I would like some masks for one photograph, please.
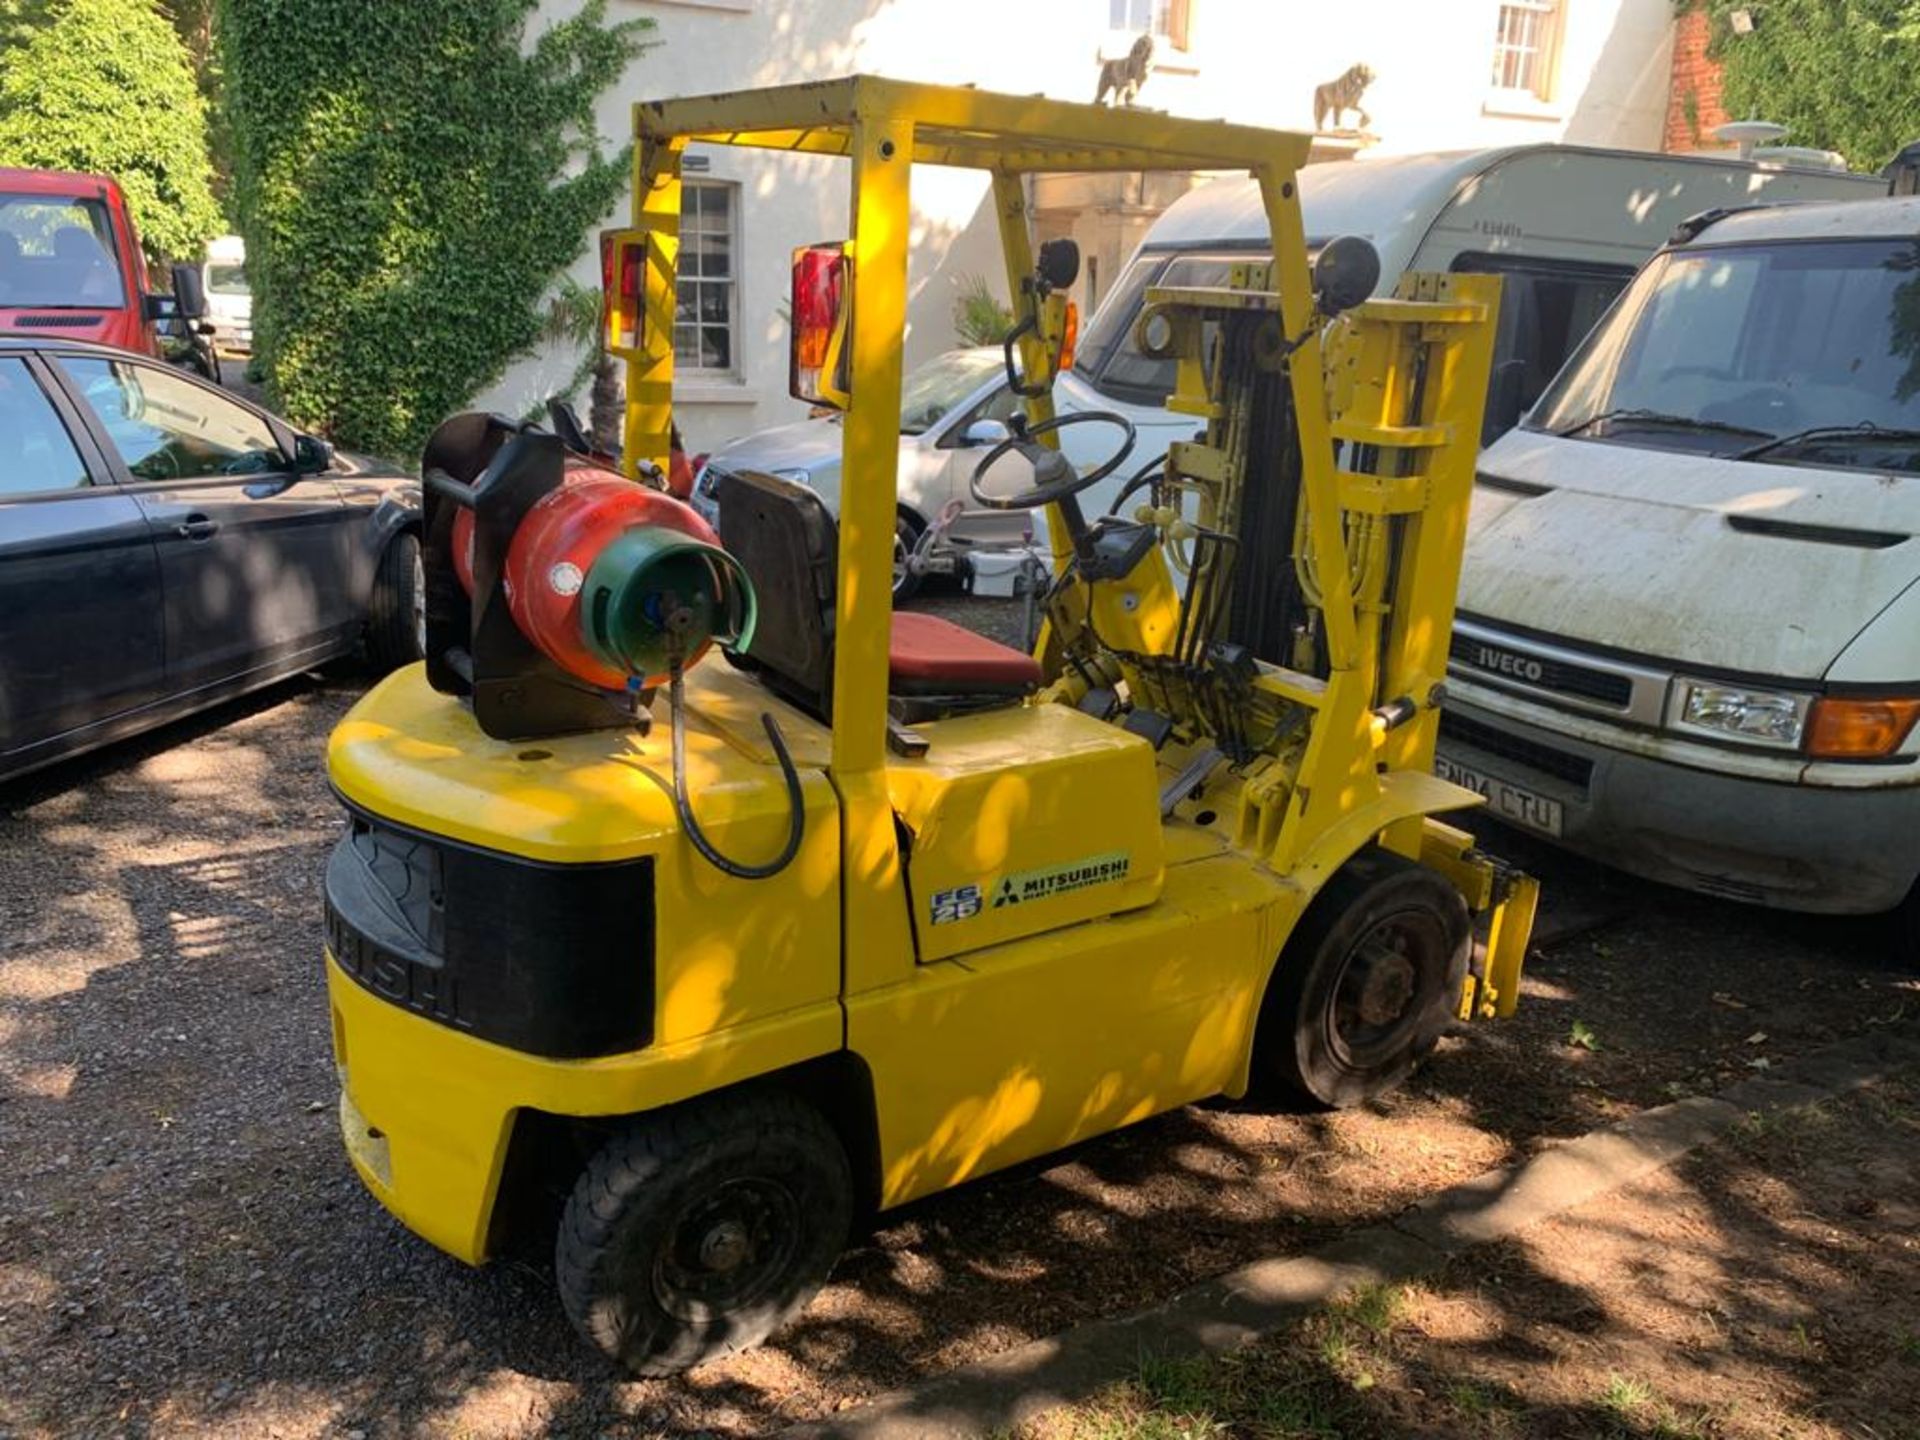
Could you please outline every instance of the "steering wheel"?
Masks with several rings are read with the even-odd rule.
[[[1136,440],[1135,426],[1124,416],[1110,411],[1087,411],[1058,416],[1030,426],[993,446],[974,468],[969,480],[970,493],[977,503],[989,509],[1004,511],[1037,509],[1070,498],[1113,474],[1131,454]],[[1088,422],[1104,424],[1122,431],[1121,441],[1108,461],[1083,475],[1077,473],[1065,454],[1039,443],[1039,437]],[[992,496],[983,487],[983,476],[1008,453],[1016,451],[1028,460],[1039,483],[1028,489],[1009,496]]]

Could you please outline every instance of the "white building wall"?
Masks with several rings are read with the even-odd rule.
[[[1670,0],[1563,0],[1556,83],[1548,101],[1517,105],[1488,88],[1498,0],[1190,0],[1187,54],[1162,48],[1139,104],[1173,113],[1298,129],[1311,128],[1313,87],[1362,61],[1377,73],[1365,99],[1378,154],[1554,140],[1658,150],[1666,106],[1672,11]],[[1128,37],[1108,31],[1109,0],[609,0],[610,17],[651,16],[659,45],[636,61],[625,84],[604,95],[596,119],[609,144],[624,143],[632,101],[866,73],[1087,101],[1097,83],[1096,52],[1122,52]],[[839,161],[708,147],[711,179],[736,181],[741,199],[738,376],[680,389],[678,417],[690,449],[702,450],[802,413],[786,394],[786,326],[781,314],[792,247],[846,234],[847,181]],[[1004,289],[984,175],[927,169],[915,174],[907,364],[918,363],[952,345],[951,304],[961,280],[977,273]],[[524,413],[571,377],[578,357],[560,348],[516,363],[477,403],[513,414]],[[541,0],[535,28],[577,13],[582,0]],[[591,251],[573,269],[581,284],[598,285],[597,258]]]

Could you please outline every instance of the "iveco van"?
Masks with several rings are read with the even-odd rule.
[[[1895,912],[1904,955],[1920,958],[1920,585],[1920,198],[1746,209],[1686,223],[1638,276],[1520,425],[1481,456],[1443,729],[1443,774],[1481,790],[1499,816],[1640,876],[1764,905],[1822,912]]]

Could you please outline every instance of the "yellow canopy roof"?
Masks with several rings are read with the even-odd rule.
[[[913,123],[912,162],[1018,172],[1297,168],[1306,162],[1312,139],[1308,135],[1123,108],[1103,109],[1079,103],[863,76],[635,104],[635,138],[670,143],[688,141],[845,156],[850,153],[856,124],[884,116]]]

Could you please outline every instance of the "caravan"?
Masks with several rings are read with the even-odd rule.
[[[1491,443],[1525,412],[1626,284],[1683,219],[1703,212],[1758,204],[1867,198],[1885,193],[1881,178],[1732,157],[1650,154],[1556,144],[1318,164],[1300,172],[1301,202],[1310,250],[1349,233],[1370,240],[1382,258],[1378,294],[1388,294],[1407,270],[1497,274],[1504,280],[1495,377],[1482,443]],[[1233,264],[1268,254],[1270,243],[1253,181],[1222,178],[1187,194],[1159,219],[1088,325],[1072,369],[1056,387],[1061,409],[1118,411],[1142,430],[1138,454],[1151,455],[1191,433],[1193,421],[1161,408],[1173,384],[1173,361],[1145,355],[1136,329],[1149,286],[1220,285]],[[1096,490],[1085,501],[1091,509],[1112,498]]]
[[[1388,294],[1406,270],[1498,273],[1505,280],[1494,392],[1483,442],[1512,426],[1635,272],[1684,218],[1703,211],[1758,203],[1853,198],[1882,194],[1885,182],[1840,171],[1718,157],[1677,156],[1541,145],[1311,165],[1299,173],[1301,207],[1310,248],[1347,233],[1371,240],[1383,260],[1377,293]],[[1222,178],[1189,192],[1162,215],[1085,328],[1072,369],[1058,377],[1053,396],[1060,412],[1117,412],[1137,428],[1136,455],[1147,460],[1196,432],[1197,421],[1163,408],[1173,384],[1173,360],[1145,355],[1136,330],[1149,286],[1223,284],[1232,265],[1268,254],[1270,243],[1254,180]],[[903,597],[917,583],[908,560],[944,507],[957,500],[965,510],[949,528],[980,593],[1006,593],[1026,567],[1026,549],[1004,515],[971,506],[964,481],[979,456],[1002,436],[1014,399],[990,352],[940,356],[913,379],[923,388],[953,395],[939,417],[902,416],[903,467],[896,540],[896,586]],[[720,475],[738,469],[769,470],[808,485],[833,509],[841,491],[834,420],[814,419],[760,432],[718,447],[696,485],[695,504],[711,512]],[[1089,427],[1063,432],[1062,447],[1083,470],[1098,461],[1105,440]],[[1120,500],[1125,477],[1119,474],[1085,492],[1087,513],[1101,514]],[[1033,547],[1045,552],[1044,516],[1035,514]]]

